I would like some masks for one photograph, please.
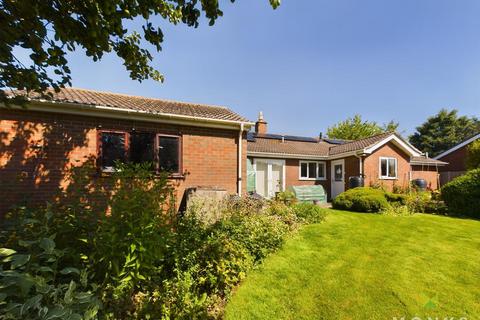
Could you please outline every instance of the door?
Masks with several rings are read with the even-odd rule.
[[[256,188],[255,192],[266,198],[270,198],[274,197],[276,192],[284,191],[285,185],[285,160],[263,159],[254,159],[255,180]]]
[[[331,198],[333,199],[339,194],[345,191],[345,182],[344,163],[344,159],[340,159],[342,160],[335,160],[331,162]]]

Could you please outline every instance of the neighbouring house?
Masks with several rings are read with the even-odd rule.
[[[467,151],[468,146],[472,143],[480,138],[480,133],[479,133],[471,137],[440,154],[433,158],[442,161],[447,162],[448,164],[440,168],[440,181],[442,185],[463,174],[467,171],[466,165]]]
[[[413,179],[425,179],[429,189],[438,189],[438,171],[446,162],[433,159],[427,157],[396,133],[389,132],[354,141],[345,141],[319,137],[317,138],[272,134],[267,133],[267,123],[260,112],[259,118],[255,125],[255,132],[248,133],[247,162],[248,173],[247,190],[268,197],[274,196],[276,192],[286,190],[289,186],[322,184],[330,199],[349,188],[349,177],[363,176],[365,185],[382,185],[391,190],[395,186],[403,188],[408,187]]]
[[[58,92],[50,91],[51,99],[43,99],[37,95],[31,95],[25,107],[18,106],[0,107],[0,214],[5,212],[12,204],[31,204],[44,203],[68,188],[72,181],[68,173],[73,168],[82,167],[92,160],[95,168],[91,175],[91,179],[108,176],[115,160],[127,160],[133,162],[154,161],[157,169],[171,172],[170,179],[175,186],[177,203],[181,203],[186,189],[198,186],[224,190],[229,193],[244,193],[246,188],[241,179],[246,175],[246,134],[254,124],[225,107],[172,101],[79,89],[69,88]]]

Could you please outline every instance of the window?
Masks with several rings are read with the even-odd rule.
[[[165,171],[173,173],[179,173],[180,154],[179,151],[179,137],[170,136],[166,136],[158,135],[158,151],[159,167],[160,171]]]
[[[180,137],[176,136],[171,136],[157,135],[152,133],[138,132],[127,133],[125,132],[103,131],[99,133],[99,159],[100,165],[103,171],[109,172],[113,171],[115,161],[137,163],[150,162],[154,162],[158,171],[167,171],[171,173],[180,173]]]
[[[338,165],[334,165],[334,180],[337,181],[343,181],[343,165],[341,164],[336,164]]]
[[[326,173],[325,162],[316,162],[300,161],[300,180],[321,180],[326,179]]]
[[[391,158],[381,157],[379,161],[380,161],[380,178],[383,179],[396,179],[397,177],[397,159],[395,158]]]
[[[126,134],[119,132],[102,132],[100,137],[101,151],[101,155],[100,159],[102,170],[107,171],[113,171],[115,161],[125,161],[126,155]]]
[[[130,161],[134,163],[153,162],[154,160],[154,139],[155,135],[150,133],[131,133],[130,136]]]

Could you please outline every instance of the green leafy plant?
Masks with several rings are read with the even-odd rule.
[[[88,261],[94,272],[95,279],[103,286],[105,302],[117,304],[111,308],[117,310],[119,305],[121,310],[116,317],[128,317],[128,305],[131,301],[130,297],[141,288],[148,287],[160,275],[165,260],[168,254],[172,233],[174,203],[169,203],[173,200],[172,188],[169,184],[166,175],[157,176],[151,169],[151,163],[122,165],[118,163],[112,177],[115,182],[114,193],[109,203],[110,210],[107,215],[100,215],[98,227],[95,231],[95,235],[91,240],[92,251],[88,256]]]
[[[334,208],[338,209],[355,211],[362,212],[370,212],[377,213],[387,208],[389,204],[385,196],[385,192],[380,189],[371,188],[367,187],[360,187],[347,190],[339,195],[334,199],[332,204]]]
[[[297,217],[306,223],[319,223],[325,220],[327,215],[327,211],[319,206],[315,204],[306,202],[300,202],[302,203],[297,203],[293,205],[293,209]]]
[[[97,286],[90,281],[88,271],[84,268],[80,269],[76,266],[69,265],[70,258],[68,250],[56,248],[55,234],[48,235],[39,233],[36,239],[30,240],[20,239],[11,242],[15,244],[15,249],[5,248],[0,248],[0,258],[2,259],[0,267],[0,316],[4,319],[97,319],[98,312],[101,307],[101,303],[97,297]],[[38,219],[21,220],[28,223],[23,226],[27,228],[34,228],[42,223]],[[39,230],[48,231],[46,227],[38,226]],[[47,220],[49,215],[47,211]]]
[[[297,197],[296,199],[295,193],[289,190],[285,190],[287,191],[280,192],[276,194],[276,200],[279,201],[283,202],[287,204],[292,204],[296,202],[297,202]]]
[[[445,185],[441,190],[443,199],[448,208],[450,214],[455,215],[462,215],[474,218],[480,218],[480,169],[476,169],[469,171],[464,175],[458,177]]]
[[[471,170],[472,169],[480,168],[480,140],[476,140],[468,146],[467,151],[466,162],[467,168]]]
[[[393,202],[395,203],[391,203],[391,205],[385,208],[380,212],[385,215],[398,216],[408,216],[414,214],[414,211],[410,210],[410,208],[406,205],[404,205],[398,202]]]

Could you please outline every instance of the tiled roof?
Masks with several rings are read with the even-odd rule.
[[[259,135],[254,137],[254,139],[249,139],[247,150],[250,152],[273,153],[277,154],[300,155],[323,156],[328,156],[329,147],[333,145],[323,141],[319,141],[313,138],[306,138],[302,141],[301,139],[289,140],[287,135],[282,142],[282,139],[269,137],[268,135],[264,136]]]
[[[258,135],[252,132],[248,133],[248,144],[247,148],[248,152],[268,153],[280,155],[292,155],[305,156],[326,157],[340,155],[351,152],[358,151],[368,148],[382,141],[392,135],[399,136],[392,132],[383,133],[366,138],[353,141],[343,141],[339,140],[334,143],[327,139],[322,139],[307,137],[300,137],[284,135],[270,134]],[[447,163],[422,156],[412,158],[412,164],[430,164],[443,165]]]
[[[411,164],[428,165],[445,165],[449,163],[437,160],[431,158],[427,158],[423,156],[419,156],[421,157],[412,157],[410,162]]]
[[[356,140],[339,145],[333,146],[330,148],[329,153],[331,155],[335,155],[343,153],[361,150],[365,148],[369,147],[383,140],[394,133],[390,132],[386,132],[384,133],[378,134],[367,138]]]
[[[74,88],[64,88],[58,93],[51,89],[47,92],[53,96],[43,97],[36,93],[30,94],[28,98],[33,100],[46,99],[51,99],[52,101],[59,102],[97,106],[119,108],[153,114],[169,114],[194,117],[208,119],[236,121],[239,122],[249,122],[247,119],[237,114],[226,107],[174,101],[121,94]],[[18,90],[15,94],[22,94]]]

